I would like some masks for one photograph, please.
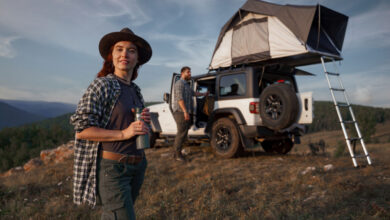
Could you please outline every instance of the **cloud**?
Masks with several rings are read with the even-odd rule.
[[[146,101],[162,101],[163,99],[163,94],[166,93],[170,93],[170,89],[172,77],[171,76],[173,75],[170,75],[170,77],[163,78],[158,81],[154,83],[150,83],[144,84],[146,85],[140,84],[140,85],[142,89],[142,93],[145,100]]]
[[[171,44],[176,50],[170,50],[175,53],[173,53],[166,56],[160,56],[152,59],[149,65],[164,66],[173,68],[178,68],[185,65],[192,66],[193,72],[204,73],[209,64],[214,47],[214,40],[204,34],[194,35],[188,36],[160,33],[152,35],[150,39],[156,41],[167,44]]]
[[[124,23],[128,24],[132,27],[138,27],[151,21],[151,19],[142,9],[135,0],[89,0],[85,1],[69,0],[60,0],[56,1],[50,0],[19,0],[17,1],[5,1],[0,8],[0,30],[6,30],[19,36],[42,43],[43,42],[61,46],[72,50],[89,54],[95,56],[97,41],[106,33],[121,29]]]
[[[87,5],[83,5],[84,14],[88,15],[90,17],[100,17],[104,18],[121,17],[125,16],[129,17],[133,27],[137,27],[147,23],[151,21],[151,18],[145,13],[136,0],[102,0],[96,1],[90,0]],[[80,1],[74,1],[78,3]]]
[[[290,4],[291,5],[315,5],[320,2],[312,0],[294,0],[293,2],[290,0],[276,0],[272,1],[267,1],[269,2],[282,5]],[[322,1],[321,4],[324,5],[324,1]]]
[[[349,27],[347,28],[346,41],[345,47],[360,48],[371,48],[386,47],[390,46],[390,8],[388,4],[379,4],[371,10],[364,13],[354,16],[349,19]]]
[[[77,90],[73,88],[59,89],[52,90],[45,88],[16,88],[4,86],[0,86],[0,99],[14,99],[18,100],[45,101],[62,102],[76,104],[83,93],[85,89],[81,90]]]
[[[179,5],[184,8],[192,8],[190,9],[195,10],[199,13],[207,13],[213,9],[210,5],[214,5],[219,1],[217,0],[195,0],[197,1],[191,0],[165,0],[170,3],[174,3]]]
[[[374,68],[362,70],[361,72],[346,72],[341,74],[341,79],[345,88],[350,102],[354,104],[371,105],[382,107],[390,107],[390,99],[389,95],[390,91],[388,84],[390,77],[387,75],[390,71],[390,64],[385,64]],[[331,100],[331,96],[324,73],[319,69],[316,77],[297,77],[300,91],[313,91],[315,100]],[[336,93],[336,100],[342,101],[341,94],[338,97]],[[338,84],[333,81],[331,84],[337,86]]]
[[[17,55],[16,51],[12,46],[12,42],[20,38],[18,37],[13,37],[15,36],[7,37],[1,37],[0,35],[0,57],[13,58]]]
[[[389,95],[390,91],[388,84],[390,77],[387,75],[390,71],[390,64],[385,64],[373,69],[371,69],[347,75],[343,81],[349,82],[347,84],[347,88],[351,88],[349,95],[354,102],[366,105],[372,105],[384,107],[390,107],[390,99]]]

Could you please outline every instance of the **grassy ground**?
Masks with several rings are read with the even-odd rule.
[[[390,152],[390,143],[386,141],[366,145],[373,159],[373,166],[354,168],[349,155],[334,156],[343,133],[339,132],[325,132],[308,135],[287,155],[269,155],[262,152],[252,152],[242,157],[234,159],[220,159],[213,156],[209,147],[186,147],[191,162],[184,164],[172,160],[169,148],[148,149],[146,153],[149,163],[144,184],[135,206],[138,219],[390,219],[390,163],[387,157]],[[88,207],[77,207],[72,204],[71,178],[72,172],[72,160],[64,163],[37,169],[25,175],[17,175],[0,179],[0,219],[72,219],[100,219],[100,208],[91,211]],[[326,140],[326,152],[318,155],[311,155],[308,145],[320,139]],[[334,168],[329,171],[324,171],[324,165],[332,164]],[[388,133],[378,132],[378,136],[389,138]]]

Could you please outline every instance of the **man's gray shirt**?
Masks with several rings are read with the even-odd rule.
[[[193,114],[193,96],[195,95],[194,91],[191,90],[189,83],[188,83],[184,80],[180,78],[180,79],[175,82],[174,89],[175,89],[174,94],[174,100],[172,108],[173,108],[173,112],[183,112],[183,111],[180,107],[178,101],[183,100],[185,104],[186,109],[189,114]]]

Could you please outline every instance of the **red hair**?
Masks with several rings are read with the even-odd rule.
[[[108,54],[103,63],[103,65],[102,69],[98,72],[97,77],[104,77],[111,73],[114,73],[115,67],[114,69],[112,53],[114,46],[114,45],[110,47],[110,50]],[[131,81],[135,80],[137,78],[138,74],[138,70],[140,65],[137,63],[133,70],[132,78]]]

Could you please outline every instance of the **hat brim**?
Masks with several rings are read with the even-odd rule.
[[[123,41],[129,41],[135,44],[136,44],[138,51],[138,64],[141,65],[149,61],[152,55],[152,51],[151,47],[147,41],[140,37],[134,34],[123,32],[114,32],[107,34],[100,40],[99,47],[99,51],[101,55],[105,60],[110,52],[110,48],[118,42]]]

